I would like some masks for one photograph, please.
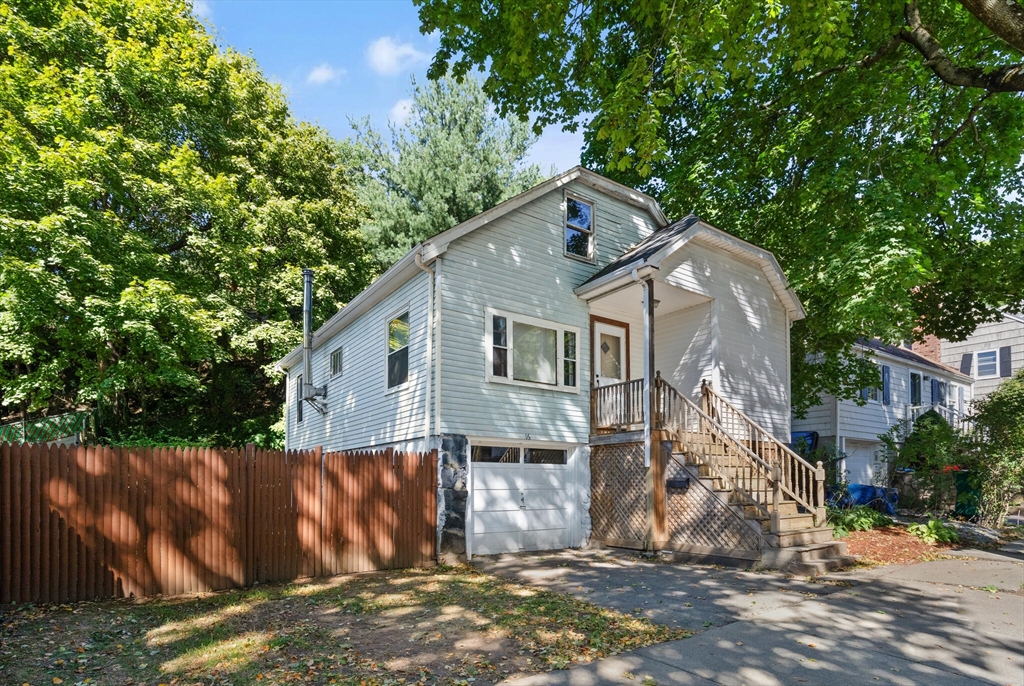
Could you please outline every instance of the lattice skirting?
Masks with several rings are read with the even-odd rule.
[[[691,476],[689,489],[668,489],[666,503],[666,528],[670,543],[677,546],[696,546],[723,549],[734,549],[755,551],[760,549],[761,538],[749,523],[732,510],[695,477]],[[685,471],[670,459],[668,471],[683,477]]]
[[[644,466],[644,449],[642,443],[624,443],[620,444],[593,446],[591,450],[591,502],[592,538],[617,545],[635,545],[641,548],[646,540],[647,520],[646,470]]]

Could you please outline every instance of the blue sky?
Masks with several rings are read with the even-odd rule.
[[[416,7],[408,0],[194,0],[195,11],[214,30],[220,44],[253,54],[267,77],[282,84],[298,119],[319,123],[339,139],[350,135],[349,117],[370,117],[375,128],[384,129],[389,119],[401,121],[413,76],[424,81],[426,69],[437,45],[437,38],[420,34]],[[562,133],[558,127],[549,127],[532,150],[529,161],[539,163],[546,174],[553,164],[559,172],[578,164],[583,135]]]

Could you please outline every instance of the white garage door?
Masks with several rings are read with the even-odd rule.
[[[567,548],[570,504],[568,450],[474,445],[472,451],[472,487],[470,492],[472,513],[472,555],[484,555],[531,550]]]
[[[881,444],[846,440],[846,451],[847,455],[845,468],[847,472],[846,479],[849,484],[878,485],[885,479],[885,460]]]

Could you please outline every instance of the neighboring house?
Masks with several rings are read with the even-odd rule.
[[[835,446],[845,457],[839,465],[839,474],[852,484],[880,485],[885,478],[887,466],[880,435],[886,433],[901,420],[915,420],[925,412],[933,409],[953,424],[961,422],[971,403],[973,378],[906,348],[871,340],[861,342],[857,347],[864,353],[871,355],[879,367],[880,387],[861,390],[862,405],[853,400],[842,400],[830,395],[823,395],[821,404],[810,408],[806,419],[793,419],[793,432],[814,431],[818,433],[820,444]]]
[[[979,325],[971,336],[962,342],[936,341],[932,343],[933,358],[974,378],[974,399],[984,398],[998,388],[1004,380],[1011,377],[1014,372],[1024,367],[1024,315],[1004,312],[1000,320]]]
[[[782,504],[771,505],[771,474],[751,451],[781,450],[768,433],[788,439],[790,428],[790,325],[805,314],[773,255],[690,216],[670,224],[652,198],[579,166],[422,243],[316,331],[312,343],[312,383],[327,388],[323,414],[302,398],[303,350],[298,347],[277,364],[287,372],[287,447],[293,449],[323,445],[325,450],[393,447],[405,450],[440,450],[440,554],[485,554],[583,545],[591,532],[592,461],[614,449],[624,456],[600,464],[663,464],[669,447],[712,474],[688,492],[711,494],[702,505],[720,512],[722,531],[733,527],[736,541],[748,541],[752,532],[789,530],[767,542],[811,540],[797,535],[801,526],[825,537],[813,495],[813,467],[789,461],[780,482],[800,472],[800,487],[782,483]],[[731,420],[748,433],[738,442],[711,420],[691,431],[683,424],[697,401],[715,413],[732,412],[725,398],[749,418]],[[754,471],[760,482],[745,489],[749,504],[719,490],[721,502],[703,482],[746,484]],[[735,452],[749,462],[744,476],[711,463]],[[617,477],[607,483],[644,492],[645,476],[635,481]],[[649,547],[651,534],[640,526],[627,535]],[[657,501],[666,491],[664,484],[647,492]],[[744,522],[745,507],[757,517]],[[711,383],[702,399],[702,379]]]

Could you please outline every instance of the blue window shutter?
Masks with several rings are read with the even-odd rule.
[[[931,380],[931,396],[930,403],[935,404],[939,402],[939,380],[933,377]]]
[[[869,393],[869,389],[868,388],[864,388],[860,390],[860,396],[862,400],[868,400]]]
[[[887,405],[891,404],[890,375],[890,367],[887,365],[882,365],[882,400],[883,404]]]
[[[1011,357],[1011,346],[1004,346],[999,348],[999,376],[1004,378],[1012,376]]]
[[[960,366],[960,373],[967,375],[971,375],[973,359],[973,353],[963,353]]]

